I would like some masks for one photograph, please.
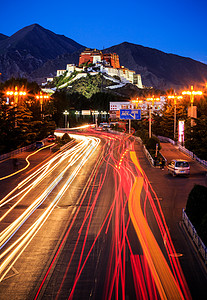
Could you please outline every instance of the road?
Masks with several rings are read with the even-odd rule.
[[[194,183],[193,179],[171,178],[165,170],[153,169],[143,155],[142,148],[132,137],[104,132],[87,131],[83,134],[74,135],[76,143],[72,143],[61,152],[49,159],[38,168],[29,172],[27,181],[18,182],[18,188],[1,200],[1,267],[0,299],[7,299],[161,299],[192,299],[196,299],[196,289],[204,290],[205,274],[201,272],[202,268],[179,225],[181,209],[185,207],[187,194]],[[191,175],[200,183],[204,178],[197,164],[192,170],[197,176]],[[174,156],[176,149],[169,150],[171,145],[163,145],[163,154]],[[190,260],[194,276],[187,275]],[[183,182],[186,182],[186,188],[183,192]]]

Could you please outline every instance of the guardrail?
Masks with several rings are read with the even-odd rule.
[[[182,152],[186,154],[197,161],[198,162],[204,166],[207,167],[207,161],[203,160],[202,160],[198,157],[191,151],[190,151],[184,147],[180,145],[178,145],[178,149]],[[161,136],[157,136],[161,142],[168,142],[174,145],[176,145],[176,142],[172,140],[169,138]]]
[[[142,139],[139,137],[135,136],[135,139],[143,146],[143,150],[147,158],[151,164],[152,165],[154,166],[154,160],[143,143]]]
[[[183,208],[182,213],[182,220],[186,227],[188,231],[191,236],[191,237],[197,248],[204,260],[205,264],[207,264],[207,248],[197,233],[195,228],[189,219]]]
[[[26,151],[32,148],[33,147],[35,147],[35,143],[34,143],[32,144],[31,144],[27,146],[20,148],[5,154],[0,155],[0,160],[1,160],[14,156],[19,153]]]
[[[162,142],[169,142],[174,145],[176,145],[176,142],[173,140],[169,138],[161,136],[157,136],[158,139]]]
[[[143,149],[145,154],[152,165],[154,166],[154,160],[148,151],[144,144],[143,145]]]
[[[15,156],[15,155],[28,150],[36,146],[36,143],[32,143],[34,144],[31,144],[27,146],[20,148],[17,149],[8,153],[7,153],[0,155],[0,161],[7,158]],[[41,140],[44,142],[45,142],[48,140],[46,139]]]
[[[198,157],[192,152],[187,149],[184,147],[180,145],[179,146],[179,150],[183,152],[200,163],[201,164],[205,166],[206,168],[207,166],[207,161],[203,160],[202,160]]]

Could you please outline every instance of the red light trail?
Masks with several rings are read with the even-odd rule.
[[[76,135],[76,139],[80,139],[79,144],[54,159],[20,186],[25,189],[19,192],[22,201],[30,189],[37,188],[45,177],[50,174],[63,162],[67,160],[68,164],[63,168],[63,173],[58,174],[42,195],[43,196],[34,200],[27,211],[21,215],[12,225],[5,228],[0,237],[1,247],[5,246],[8,239],[12,239],[18,229],[33,212],[61,182],[69,167],[77,162],[78,166],[68,178],[55,199],[52,206],[48,206],[44,213],[19,240],[14,241],[14,245],[1,254],[1,259],[9,257],[0,266],[2,270],[2,279],[5,275],[9,264],[16,261],[30,241],[50,215],[50,213],[63,195],[71,182],[76,178],[84,165],[98,146],[100,155],[84,189],[81,195],[79,203],[68,227],[47,270],[34,299],[40,298],[46,287],[52,271],[56,264],[75,225],[80,212],[84,212],[72,249],[65,262],[65,268],[56,288],[56,299],[61,298],[62,290],[65,294],[67,278],[71,275],[71,269],[73,265],[73,275],[72,284],[68,287],[68,299],[73,299],[80,279],[101,235],[110,240],[110,245],[105,273],[102,300],[119,299],[126,299],[129,265],[133,280],[134,292],[137,299],[191,299],[187,285],[175,251],[159,200],[140,165],[134,149],[134,139],[128,135],[114,134],[104,132],[100,133],[88,128],[84,135]],[[103,210],[96,229],[93,228],[94,219],[102,207],[99,199],[104,199],[109,178],[113,181],[113,196]],[[149,208],[159,232],[159,243],[148,223],[149,214]],[[10,194],[0,202],[1,206],[16,199]],[[130,223],[136,235],[133,241],[129,233]],[[93,240],[87,247],[90,237],[93,232]],[[14,252],[16,245],[20,248]],[[97,137],[101,137],[101,144]],[[74,273],[74,260],[76,268]],[[0,218],[6,218],[6,214]],[[5,213],[10,214],[11,210]],[[152,198],[156,199],[156,204]]]

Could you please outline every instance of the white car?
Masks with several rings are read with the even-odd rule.
[[[174,176],[179,175],[183,175],[188,176],[190,173],[190,166],[188,161],[181,159],[175,159],[171,160],[167,167],[168,169],[168,173],[173,175]]]

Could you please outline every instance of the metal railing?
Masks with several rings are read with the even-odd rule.
[[[190,157],[194,159],[201,164],[206,167],[207,167],[207,161],[203,160],[202,160],[198,157],[191,151],[190,151],[183,146],[179,145],[178,144],[178,149],[182,152],[189,156]],[[161,136],[157,136],[161,142],[168,142],[174,145],[176,145],[176,142],[173,140],[172,140],[169,138]]]
[[[176,145],[176,142],[173,140],[167,137],[159,136],[156,137],[162,142],[168,142],[174,145]]]
[[[191,236],[191,237],[197,248],[204,260],[205,264],[207,263],[207,248],[197,233],[196,229],[190,221],[184,209],[182,211],[182,220],[186,227],[188,231]]]
[[[205,166],[206,168],[207,166],[207,161],[203,160],[202,160],[198,157],[192,152],[187,149],[184,147],[180,145],[179,146],[179,150],[186,154],[197,161],[201,164]]]
[[[17,149],[8,153],[7,153],[0,155],[0,161],[4,159],[8,159],[7,158],[15,156],[15,155],[28,150],[34,148],[36,145],[36,143],[32,143],[34,144],[31,144],[27,146],[20,148]],[[48,140],[46,139],[44,139],[41,141],[45,142]]]
[[[15,155],[28,150],[34,147],[35,147],[36,144],[34,143],[32,144],[31,144],[27,146],[17,149],[8,153],[7,153],[0,155],[0,160],[7,159],[7,158],[15,156]]]

